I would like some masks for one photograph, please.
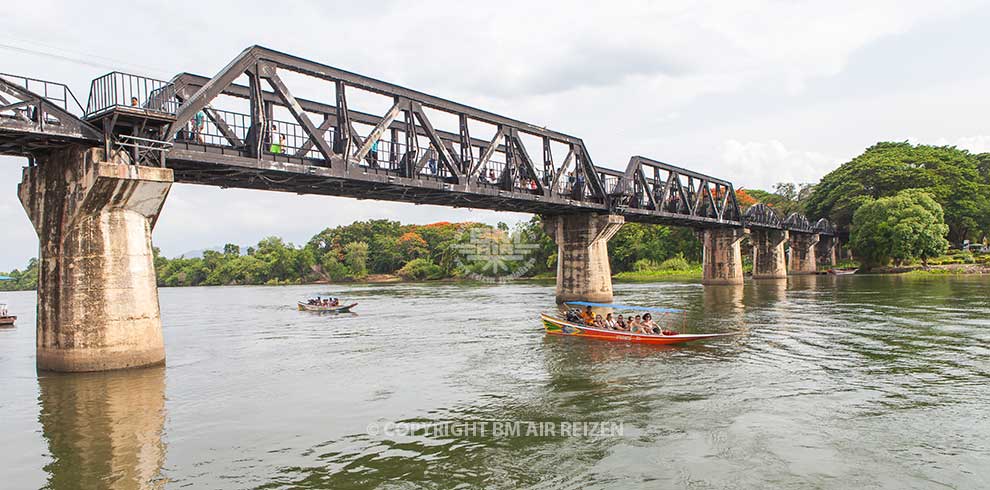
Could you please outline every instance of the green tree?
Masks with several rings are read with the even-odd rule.
[[[424,258],[419,258],[410,261],[396,273],[406,279],[416,280],[437,279],[443,276],[441,268],[428,259]]]
[[[321,269],[326,278],[332,281],[340,281],[345,279],[350,275],[347,267],[339,261],[339,259],[332,254],[326,254],[321,261]]]
[[[367,262],[369,250],[367,243],[363,242],[350,242],[345,247],[345,261],[351,273],[352,277],[357,278],[362,278],[367,275]]]
[[[944,253],[948,246],[945,236],[948,232],[942,208],[929,194],[921,190],[904,190],[894,196],[881,198],[865,203],[856,210],[853,219],[850,246],[866,268],[887,265],[892,260],[899,264],[918,257],[927,263],[927,259]]]
[[[959,242],[967,238],[976,239],[990,231],[987,215],[990,211],[990,182],[983,173],[986,157],[948,146],[939,147],[886,142],[874,145],[861,154],[824,177],[811,194],[805,206],[810,219],[829,218],[837,227],[846,228],[852,223],[854,214],[859,207],[879,198],[892,196],[905,189],[922,189],[929,193],[943,208],[950,241]]]

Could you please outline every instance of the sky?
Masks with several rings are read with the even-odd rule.
[[[986,63],[990,3],[961,1],[684,1],[644,2],[506,1],[485,3],[439,2],[204,1],[185,8],[169,2],[101,2],[98,9],[84,2],[34,0],[28,8],[8,9],[0,39],[0,71],[66,83],[84,101],[91,80],[113,69],[167,80],[181,71],[213,76],[247,46],[257,44],[384,80],[583,138],[596,164],[622,170],[631,155],[642,155],[733,181],[736,188],[768,188],[777,182],[813,182],[879,140],[954,145],[977,152],[990,151],[990,63]],[[381,217],[413,223],[466,220],[510,223],[530,218],[521,214],[174,184],[152,240],[167,257],[226,243],[251,244],[273,234],[300,245],[325,227]],[[23,267],[37,253],[38,239],[15,195],[24,159],[0,156],[0,271]]]

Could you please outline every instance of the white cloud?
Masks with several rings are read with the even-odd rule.
[[[941,137],[931,144],[942,146],[954,146],[959,148],[968,150],[974,153],[981,153],[990,152],[990,136],[986,135],[978,135],[974,136],[967,136],[952,138]]]
[[[776,183],[781,182],[803,183],[816,181],[844,161],[838,158],[814,152],[788,149],[782,142],[775,140],[760,142],[742,142],[735,140],[726,140],[721,146],[721,160],[728,178],[733,181],[736,188],[757,188],[768,190]]]

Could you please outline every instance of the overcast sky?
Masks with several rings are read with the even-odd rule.
[[[990,151],[990,65],[988,59],[990,4],[984,2],[879,1],[783,2],[738,0],[729,1],[597,2],[602,6],[580,7],[576,1],[421,2],[232,2],[228,4],[153,2],[90,2],[33,0],[28,7],[5,10],[5,29],[0,35],[0,71],[65,82],[84,100],[90,80],[114,69],[166,79],[182,71],[212,76],[246,47],[255,43],[582,137],[597,164],[622,169],[632,154],[641,154],[731,180],[737,187],[766,188],[779,181],[812,182],[879,140],[951,144],[977,151]],[[518,221],[526,215],[174,184],[153,240],[169,256],[230,242],[248,245],[270,234],[299,244],[324,227],[379,217],[419,223],[443,220]],[[37,238],[15,195],[23,159],[0,156],[0,271],[22,266],[37,253]]]

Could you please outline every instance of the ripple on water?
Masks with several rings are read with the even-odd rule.
[[[37,385],[29,355],[34,332],[19,328],[0,343],[0,380],[11,398],[35,403],[0,402],[0,416],[17,440],[0,451],[11,472],[12,487],[67,487],[57,482],[87,482],[105,468],[127,467],[150,441],[159,443],[159,460],[144,459],[143,474],[157,475],[176,487],[271,488],[733,488],[986,487],[988,483],[990,420],[984,404],[990,393],[990,281],[946,278],[917,282],[875,277],[807,278],[706,289],[695,283],[617,284],[616,297],[623,303],[663,305],[686,309],[689,332],[743,330],[745,335],[671,348],[544,336],[536,319],[539,312],[555,309],[552,286],[536,284],[490,285],[425,284],[161,289],[161,299],[169,363],[157,383],[108,383],[96,390],[71,382],[58,391]],[[398,421],[436,424],[481,421],[621,421],[624,433],[617,437],[494,437],[489,434],[369,433],[368,424]],[[354,315],[318,315],[295,310],[295,301],[319,293],[360,302]],[[87,447],[93,472],[83,473],[71,461],[76,447]],[[74,390],[76,399],[90,399],[54,425],[46,417],[80,406],[61,395]],[[36,447],[34,453],[22,455],[12,447]],[[32,297],[18,311],[33,308]],[[156,401],[165,408],[147,410]]]

